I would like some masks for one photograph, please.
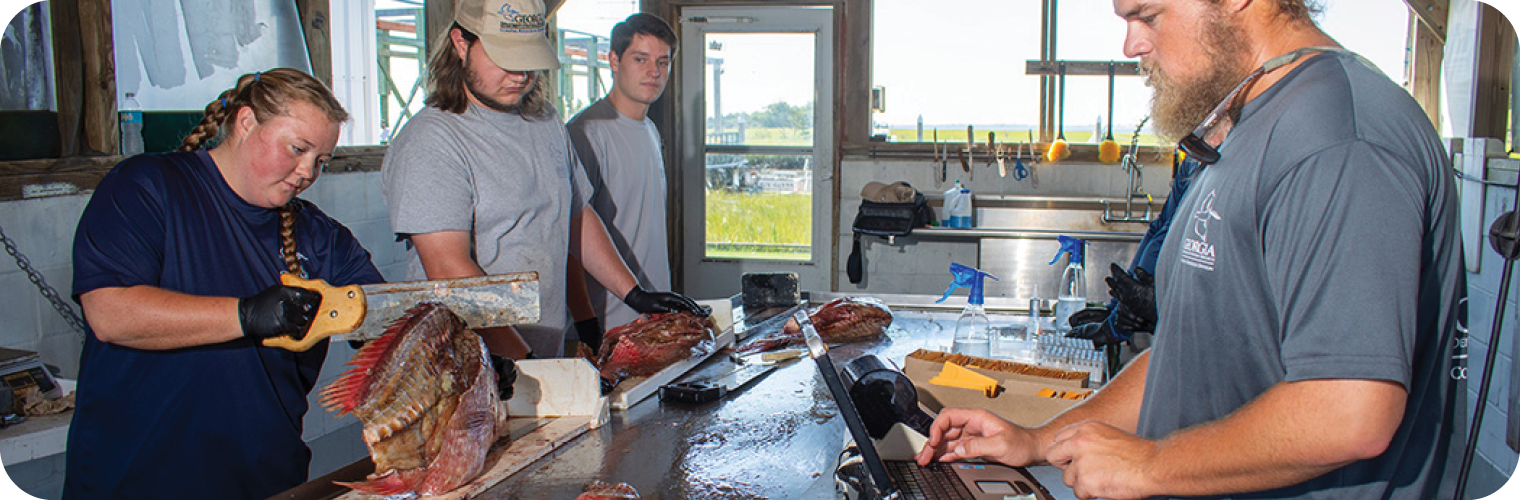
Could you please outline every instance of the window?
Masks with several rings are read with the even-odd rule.
[[[563,50],[555,95],[562,117],[567,120],[605,95],[611,84],[608,54],[610,50],[610,35],[613,27],[638,10],[638,0],[580,0],[564,2],[555,13],[554,22],[558,29],[559,45]]]

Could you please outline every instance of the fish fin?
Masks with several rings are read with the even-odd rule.
[[[353,411],[360,405],[367,394],[373,368],[379,365],[385,355],[395,343],[406,326],[414,316],[422,312],[422,304],[411,309],[399,319],[395,320],[379,338],[365,343],[346,364],[353,367],[341,375],[323,390],[320,403],[329,411],[336,411],[339,416]]]
[[[335,484],[357,490],[380,495],[394,495],[413,491],[413,487],[407,484],[405,480],[395,471],[390,471],[383,475],[369,478],[362,482],[350,482],[334,481]]]

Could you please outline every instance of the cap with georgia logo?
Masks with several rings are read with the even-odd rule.
[[[455,7],[455,23],[478,36],[488,56],[501,68],[510,71],[530,71],[556,69],[561,65],[547,37],[547,13],[542,0],[457,0]]]

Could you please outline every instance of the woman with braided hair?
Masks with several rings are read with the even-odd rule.
[[[76,411],[69,431],[64,498],[265,498],[306,481],[311,454],[302,439],[302,418],[328,348],[326,340],[304,353],[261,346],[260,339],[277,336],[304,337],[321,298],[313,291],[280,285],[279,274],[289,272],[341,286],[383,281],[366,251],[348,229],[296,195],[311,185],[332,155],[347,114],[328,88],[307,74],[290,68],[245,75],[205,107],[205,117],[176,152],[138,155],[122,161],[99,183],[79,222],[74,244],[74,297],[82,305],[89,328],[81,357]]]

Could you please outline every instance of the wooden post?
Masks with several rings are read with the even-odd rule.
[[[1516,41],[1516,31],[1496,8],[1484,3],[1479,3],[1480,13],[1477,62],[1478,66],[1478,93],[1473,118],[1473,136],[1493,138],[1503,141],[1508,134],[1510,103],[1511,77]]]
[[[424,11],[424,30],[422,30],[425,52],[421,57],[430,58],[433,51],[437,50],[436,45],[449,27],[453,24],[454,12],[454,0],[425,0]]]
[[[331,88],[333,84],[332,51],[329,17],[330,5],[328,0],[295,0],[309,57],[312,75]]]
[[[53,44],[61,155],[113,155],[119,153],[119,141],[110,0],[49,1],[53,33]]]
[[[1408,90],[1423,109],[1437,130],[1441,130],[1442,102],[1441,96],[1442,88],[1441,75],[1444,53],[1444,38],[1434,31],[1430,25],[1412,15],[1410,22],[1410,38],[1408,45],[1410,49],[1410,59],[1405,77],[1408,84]]]

